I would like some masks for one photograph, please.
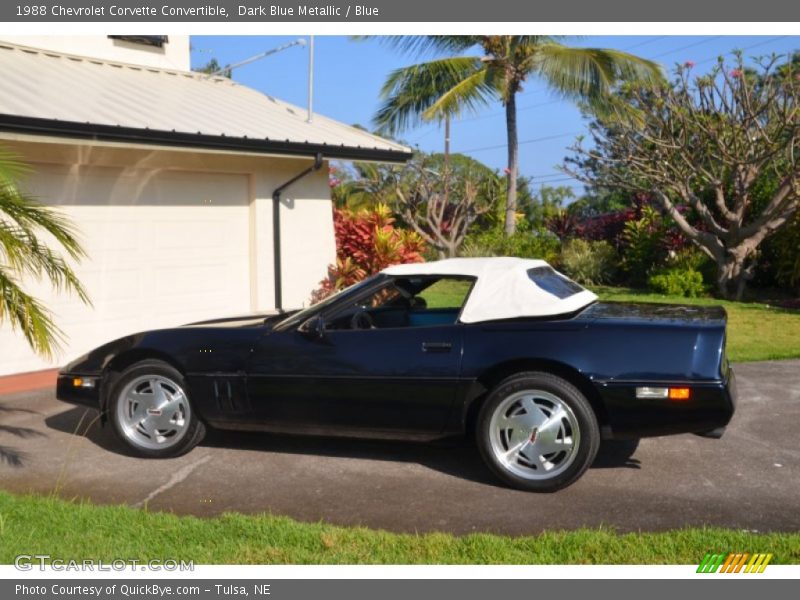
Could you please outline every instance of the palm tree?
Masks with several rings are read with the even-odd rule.
[[[22,289],[21,282],[26,278],[47,279],[55,290],[75,293],[84,303],[89,303],[88,296],[69,264],[44,241],[48,237],[63,249],[75,261],[84,255],[72,225],[61,215],[21,192],[18,186],[19,179],[29,170],[15,154],[0,148],[0,323],[7,322],[15,329],[19,329],[33,350],[46,357],[52,357],[63,337],[46,306]]]
[[[516,224],[518,161],[518,143],[516,97],[528,79],[536,75],[562,97],[585,102],[598,109],[611,100],[611,93],[616,84],[623,81],[655,82],[661,79],[661,68],[655,63],[618,50],[567,47],[551,36],[388,36],[381,39],[403,51],[417,55],[449,53],[449,57],[431,60],[395,70],[389,75],[381,91],[382,103],[374,119],[381,131],[393,134],[426,121],[439,120],[481,107],[497,99],[505,106],[508,151],[505,232],[512,235]],[[482,49],[482,55],[466,56],[464,52],[475,47]]]

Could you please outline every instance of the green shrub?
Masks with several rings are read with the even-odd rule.
[[[660,270],[649,277],[648,282],[649,287],[655,292],[667,295],[685,297],[696,297],[701,295],[705,292],[705,288],[702,274],[694,269],[681,267],[671,267],[669,268]]]
[[[560,244],[556,237],[545,231],[517,232],[510,236],[505,236],[503,232],[498,230],[490,230],[469,235],[461,247],[459,252],[460,256],[471,257],[494,256],[514,256],[522,258],[538,258],[553,264],[558,263]]]
[[[568,240],[563,246],[560,259],[560,267],[566,274],[576,281],[584,285],[598,285],[611,283],[617,270],[618,258],[615,248],[605,241],[594,241],[590,242],[580,239]]]
[[[777,282],[786,289],[800,294],[800,213],[776,235],[772,244],[774,249],[776,278]]]
[[[701,273],[705,285],[715,282],[717,267],[714,261],[700,249],[693,246],[688,246],[679,251],[672,257],[668,259],[668,267],[675,268],[689,269]]]
[[[662,242],[665,232],[660,216],[652,207],[645,207],[639,220],[625,222],[623,233],[622,232],[623,248],[623,269],[628,274],[631,284],[640,285],[647,282],[656,265],[663,264],[666,257],[666,252]]]

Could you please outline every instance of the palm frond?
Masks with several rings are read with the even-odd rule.
[[[22,162],[20,157],[16,153],[4,148],[0,148],[0,189],[13,187],[20,177],[30,172],[30,168]]]
[[[392,134],[428,120],[424,115],[445,93],[483,69],[484,65],[480,57],[456,57],[436,60],[413,65],[395,70],[390,74],[381,91],[383,102],[374,118],[374,122],[381,132]]]
[[[635,82],[650,85],[663,81],[663,74],[660,67],[657,63],[621,51],[609,49],[569,47],[554,43],[541,46],[530,59],[529,70],[541,76],[558,93],[567,98],[587,101],[591,103],[606,100],[613,90],[615,85],[621,82]]]
[[[78,235],[76,230],[69,220],[55,209],[44,205],[29,196],[21,194],[16,186],[0,189],[0,211],[24,229],[31,231],[38,227],[48,232],[67,252],[73,259],[82,258],[85,254],[78,239]]]
[[[55,209],[45,206],[22,193],[18,186],[18,178],[29,170],[13,153],[0,148],[0,322],[9,322],[12,328],[20,330],[32,349],[43,356],[51,358],[63,339],[63,334],[55,324],[51,314],[41,302],[24,291],[20,282],[28,278],[47,281],[57,291],[73,292],[83,303],[90,304],[87,292],[66,260],[48,245],[47,240],[54,240],[74,260],[85,255],[72,224]]]
[[[465,112],[474,111],[491,103],[491,101],[497,99],[502,77],[491,65],[484,64],[478,71],[463,79],[447,91],[422,114],[423,118],[429,120],[449,115],[457,116]]]
[[[64,339],[63,332],[55,325],[51,313],[35,298],[24,292],[15,280],[4,269],[0,267],[0,322],[10,322],[12,329],[19,329],[33,350],[46,358],[51,358]]]
[[[363,35],[351,37],[356,41],[373,40],[397,50],[405,54],[418,57],[446,54],[460,54],[481,43],[482,36],[444,35],[429,36],[423,35],[400,35],[378,36]]]
[[[11,224],[0,218],[0,256],[5,256],[7,266],[20,276],[27,274],[39,279],[45,277],[56,291],[76,294],[84,303],[91,304],[88,294],[78,279],[74,271],[63,258],[37,238],[35,231]]]

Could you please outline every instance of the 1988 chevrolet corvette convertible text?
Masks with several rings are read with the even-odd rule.
[[[432,438],[462,433],[474,434],[486,465],[506,484],[529,491],[554,491],[575,482],[592,463],[601,440],[685,433],[719,437],[734,413],[735,379],[725,356],[726,314],[722,308],[597,302],[597,297],[541,261],[512,258],[467,258],[392,267],[305,310],[267,316],[217,320],[132,335],[99,347],[65,367],[58,376],[58,398],[100,409],[120,439],[134,452],[144,457],[170,457],[185,453],[201,441],[207,428]]]

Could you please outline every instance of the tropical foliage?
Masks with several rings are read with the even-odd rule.
[[[436,157],[427,161],[423,156],[422,160],[411,162],[403,174],[395,190],[399,212],[405,221],[429,246],[437,251],[440,257],[455,257],[473,223],[482,215],[490,211],[500,195],[495,174],[485,169],[465,169],[455,173],[450,161],[437,165]]]
[[[560,245],[558,238],[546,231],[518,231],[511,235],[505,235],[502,230],[496,229],[473,232],[466,238],[459,255],[472,257],[489,256],[511,256],[542,259],[555,264],[558,260]]]
[[[21,332],[33,350],[48,358],[58,349],[63,336],[50,311],[24,287],[31,282],[45,280],[57,291],[73,293],[83,302],[89,303],[88,296],[67,259],[78,260],[84,255],[72,223],[54,209],[43,205],[20,190],[20,181],[30,170],[14,153],[0,149],[0,323],[5,322]],[[66,258],[58,252],[59,247],[66,253]]]
[[[390,73],[381,91],[383,102],[374,119],[383,132],[395,133],[429,120],[443,120],[500,100],[505,109],[508,157],[506,173],[506,195],[504,229],[509,236],[515,231],[517,223],[517,188],[519,173],[518,157],[517,96],[532,78],[541,80],[556,93],[566,98],[580,100],[598,108],[605,108],[610,101],[616,85],[623,81],[653,82],[661,79],[657,64],[618,50],[569,47],[553,36],[495,36],[391,36],[380,38],[397,48],[418,57],[429,55],[450,55],[398,69]],[[476,48],[480,53],[472,55],[464,54]]]
[[[576,281],[584,285],[592,286],[613,283],[618,269],[619,258],[613,246],[605,241],[588,241],[581,239],[572,239],[563,244],[560,257],[560,267],[566,274]]]
[[[320,288],[312,295],[312,301],[317,302],[334,292],[353,284],[394,264],[423,262],[424,242],[415,232],[394,227],[395,220],[389,208],[383,204],[372,208],[363,208],[358,210],[338,209],[334,210],[334,223],[337,255],[335,264],[328,267],[328,277],[320,283]]]
[[[397,217],[400,225],[413,229],[438,256],[455,256],[470,228],[482,217],[491,222],[492,217],[489,213],[499,202],[502,195],[501,182],[496,173],[475,159],[458,154],[447,157],[438,153],[417,152],[406,165],[356,163],[349,167],[341,166],[334,167],[329,178],[336,205],[354,210],[382,205],[388,206]]]
[[[677,225],[683,235],[715,261],[717,266],[716,285],[719,295],[741,297],[746,282],[753,276],[760,245],[792,218],[800,206],[800,68],[793,62],[785,63],[777,55],[759,61],[750,69],[739,52],[731,64],[721,59],[709,73],[694,77],[692,63],[679,67],[671,85],[627,88],[619,97],[636,110],[623,112],[615,109],[608,116],[597,119],[590,128],[592,144],[586,147],[579,141],[574,148],[575,156],[567,163],[566,170],[591,185],[649,195]]]

